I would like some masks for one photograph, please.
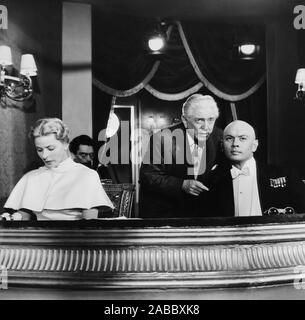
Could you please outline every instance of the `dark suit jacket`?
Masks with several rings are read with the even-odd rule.
[[[263,212],[272,207],[280,208],[293,207],[297,213],[305,213],[305,184],[290,170],[277,167],[256,162],[257,166],[257,182],[261,208]],[[230,172],[231,164],[227,163],[223,163],[210,173],[207,184],[210,188],[209,195],[209,212],[208,216],[234,216],[234,198],[232,177]],[[270,185],[270,179],[280,178],[278,177],[286,177],[286,186],[275,188]]]
[[[190,149],[184,125],[182,123],[162,130],[152,136],[148,150],[144,158],[140,171],[140,196],[139,201],[140,217],[192,217],[200,215],[203,208],[199,209],[204,200],[204,196],[198,197],[186,194],[182,189],[182,184],[185,179],[192,179],[195,177],[187,170],[193,167],[190,161]],[[220,148],[220,141],[222,137],[222,132],[219,128],[215,127],[206,144],[206,169],[204,174],[198,176],[197,180],[204,182],[206,174],[212,167],[221,155]],[[204,161],[204,156],[201,160]]]

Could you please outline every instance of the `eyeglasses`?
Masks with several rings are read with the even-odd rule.
[[[269,210],[264,211],[264,215],[272,215],[289,214],[295,214],[295,212],[294,208],[290,207],[282,208],[284,209],[272,207],[268,209]]]

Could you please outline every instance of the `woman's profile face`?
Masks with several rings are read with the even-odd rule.
[[[52,168],[56,167],[63,161],[68,158],[68,144],[57,140],[54,133],[43,136],[37,137],[34,140],[34,142],[38,156],[42,159],[44,163],[48,168]]]

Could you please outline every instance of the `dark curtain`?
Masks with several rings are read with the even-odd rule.
[[[106,85],[118,90],[126,90],[132,88],[142,81],[151,69],[154,63],[154,58],[146,54],[145,48],[143,44],[146,31],[150,29],[151,21],[138,18],[121,15],[106,15],[98,11],[93,11],[93,29],[92,36],[93,50],[92,54],[93,68],[93,75]]]
[[[240,94],[251,88],[264,74],[266,69],[265,64],[265,56],[264,51],[265,35],[263,26],[228,25],[224,24],[220,25],[189,23],[181,23],[192,52],[202,74],[218,89],[228,94]],[[242,60],[237,58],[234,54],[233,46],[247,39],[251,39],[260,44],[262,52],[256,59],[250,60]]]
[[[190,62],[180,37],[177,26],[174,25],[170,34],[169,40],[163,55],[160,58],[161,63],[155,75],[152,79],[149,84],[157,90],[162,92],[169,93],[178,93],[186,90],[198,83],[199,81]]]
[[[152,68],[155,61],[160,60],[160,66],[149,84],[157,90],[166,93],[178,93],[188,89],[200,81],[195,72],[184,47],[176,24],[173,23],[165,53],[161,56],[148,54],[144,43],[149,33],[155,26],[151,20],[121,15],[106,15],[94,10],[93,19],[93,76],[106,85],[117,90],[128,90],[142,82]],[[201,72],[217,89],[228,94],[241,94],[253,86],[265,74],[265,59],[264,48],[265,38],[264,27],[260,25],[219,25],[190,22],[183,22],[182,26],[188,43]],[[247,36],[261,45],[262,52],[255,60],[242,60],[232,57],[232,47]]]
[[[246,99],[236,103],[236,107],[237,111],[238,119],[245,121],[249,123],[253,126],[255,130],[256,136],[259,142],[259,146],[255,154],[256,159],[266,163],[267,161],[267,108],[266,95],[267,97],[266,88],[265,82],[256,92],[256,93],[250,96]]]
[[[93,76],[105,85],[115,90],[127,90],[136,86],[144,80],[156,61],[160,60],[160,65],[149,83],[153,88],[163,93],[180,93],[201,82],[190,62],[186,49],[180,36],[177,25],[173,24],[165,53],[160,56],[148,54],[144,44],[147,35],[154,27],[154,22],[146,19],[121,15],[106,15],[102,12],[93,10]],[[189,46],[200,71],[217,90],[229,95],[239,95],[250,89],[264,76],[266,70],[265,51],[265,29],[263,25],[255,25],[215,24],[192,22],[182,22],[181,26]],[[257,152],[262,161],[266,159],[266,126],[267,110],[266,83],[249,96],[235,103],[238,119],[245,120],[255,127],[260,142],[260,146]],[[94,135],[96,138],[99,130],[106,127],[111,101],[111,96],[94,87],[94,112],[93,119]],[[235,58],[232,50],[234,45],[247,38],[252,39],[261,46],[260,55],[254,60],[240,60]],[[216,95],[203,86],[198,92],[212,95],[216,100],[220,109],[220,117],[217,123],[219,127],[223,128],[233,119],[231,109],[230,102]],[[142,94],[138,92],[137,96],[140,101]],[[176,102],[182,104],[185,99]],[[171,103],[163,103],[170,107]]]

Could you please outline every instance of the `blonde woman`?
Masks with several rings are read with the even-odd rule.
[[[37,153],[44,163],[39,169],[33,170],[24,175],[16,185],[10,195],[4,206],[5,209],[10,209],[16,211],[12,216],[12,220],[29,220],[32,214],[37,215],[37,220],[70,220],[93,219],[98,217],[98,207],[105,206],[109,207],[113,209],[113,205],[104,190],[98,176],[97,172],[81,164],[74,162],[71,158],[69,152],[69,131],[67,127],[60,119],[54,118],[45,118],[37,121],[30,131],[30,135],[35,145]],[[4,212],[3,216],[9,220],[11,216]]]

